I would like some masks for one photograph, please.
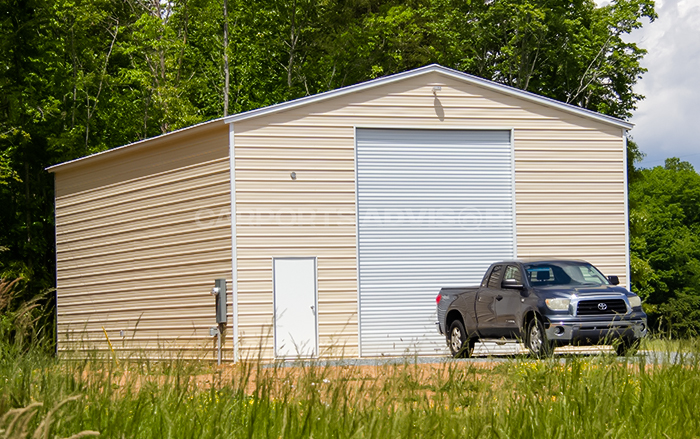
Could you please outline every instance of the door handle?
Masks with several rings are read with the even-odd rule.
[[[496,295],[496,300],[499,301],[503,299],[503,296],[502,295],[498,295],[497,297]]]
[[[315,314],[315,306],[311,305],[313,306],[310,306],[311,311]]]

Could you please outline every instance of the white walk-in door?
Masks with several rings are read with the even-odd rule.
[[[274,332],[275,354],[279,358],[315,357],[318,352],[317,344],[316,291],[316,258],[273,258],[274,284],[274,305],[275,313]]]
[[[360,337],[361,356],[444,353],[445,339],[437,333],[435,298],[441,287],[478,284],[484,272],[493,261],[516,257],[515,230],[513,151],[510,131],[470,130],[356,129],[357,174]]]

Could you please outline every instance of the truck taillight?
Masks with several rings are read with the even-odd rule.
[[[442,295],[440,294],[438,294],[436,298],[436,304],[439,304],[442,298]]]

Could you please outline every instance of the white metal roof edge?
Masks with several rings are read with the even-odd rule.
[[[632,129],[635,125],[620,119],[553,99],[481,78],[436,64],[432,64],[411,70],[317,94],[229,116],[223,119],[227,123],[232,123],[260,116],[272,114],[283,111],[351,93],[391,83],[432,72],[438,72],[459,80],[474,84],[494,91],[518,97],[523,99],[610,124],[628,129]]]
[[[115,152],[121,151],[127,148],[129,148],[169,136],[178,134],[210,124],[225,120],[221,117],[219,118],[203,122],[160,135],[144,139],[131,143],[103,151],[61,163],[47,167],[45,170],[50,172],[54,172],[61,168],[104,155]]]

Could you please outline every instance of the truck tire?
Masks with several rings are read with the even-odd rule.
[[[640,339],[631,339],[623,338],[613,345],[613,346],[618,356],[628,356],[634,355],[637,353],[640,343]]]
[[[546,333],[543,324],[539,319],[535,317],[528,322],[525,336],[525,343],[531,355],[536,358],[543,358],[550,357],[553,353],[553,343],[547,339]]]
[[[450,326],[447,336],[447,343],[454,358],[467,358],[471,356],[475,345],[475,339],[468,338],[467,333],[461,321],[455,319]]]

